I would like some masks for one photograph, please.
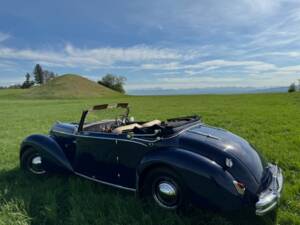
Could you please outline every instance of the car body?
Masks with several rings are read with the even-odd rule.
[[[98,105],[83,112],[79,123],[65,123],[57,122],[51,129],[49,135],[31,135],[22,142],[20,151],[21,167],[35,174],[41,175],[53,171],[67,171],[82,177],[101,183],[135,192],[139,195],[149,195],[161,206],[168,209],[174,209],[188,203],[204,206],[211,206],[227,210],[235,210],[245,206],[254,210],[257,215],[263,215],[275,208],[279,200],[283,184],[283,177],[281,169],[277,166],[266,162],[253,146],[242,138],[226,130],[206,125],[196,116],[181,117],[167,120],[163,122],[156,120],[149,122],[135,122],[129,116],[129,108],[127,103],[121,103],[114,105]],[[122,109],[126,112],[112,120],[103,120],[92,123],[86,122],[87,115],[92,112],[105,110],[103,109]]]

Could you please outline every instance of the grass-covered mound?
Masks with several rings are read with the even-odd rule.
[[[23,93],[22,95],[27,98],[48,99],[58,99],[62,98],[66,99],[79,98],[102,97],[115,96],[120,94],[108,88],[98,84],[95,82],[80,76],[71,74],[67,74],[55,78],[44,85],[34,87]]]

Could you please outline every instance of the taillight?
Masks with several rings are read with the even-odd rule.
[[[242,183],[237,181],[233,181],[233,183],[238,193],[242,195],[245,193],[246,188],[245,184]]]

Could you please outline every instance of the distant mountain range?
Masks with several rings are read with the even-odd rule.
[[[288,87],[277,87],[265,88],[243,87],[215,87],[213,88],[206,88],[184,89],[161,89],[157,88],[153,89],[143,89],[129,90],[128,89],[127,94],[132,95],[184,95],[203,94],[231,94],[252,93],[271,93],[282,92],[286,92],[288,91]]]

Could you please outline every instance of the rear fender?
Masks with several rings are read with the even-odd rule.
[[[49,166],[59,168],[61,168],[71,172],[73,171],[73,169],[69,161],[65,155],[64,152],[54,139],[50,136],[37,134],[36,135],[32,135],[27,137],[21,144],[20,157],[27,148],[32,147],[41,153],[43,157],[46,161]]]

